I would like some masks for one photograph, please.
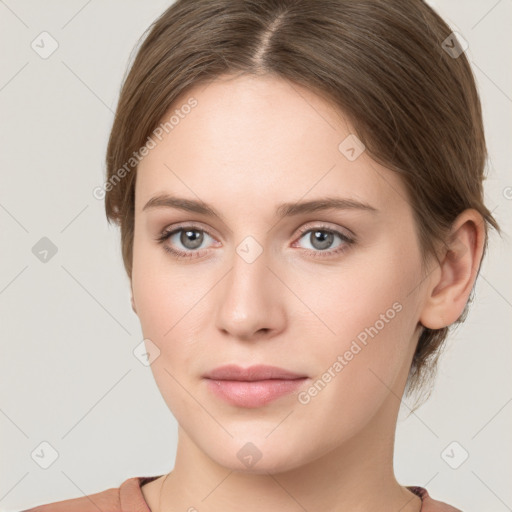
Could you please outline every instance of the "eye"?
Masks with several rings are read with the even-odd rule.
[[[208,252],[207,248],[199,249],[208,238],[213,239],[204,229],[194,225],[182,225],[169,230],[164,230],[156,239],[159,243],[163,245],[164,250],[178,258],[185,258],[200,257],[204,255]],[[312,248],[305,250],[313,257],[331,257],[341,253],[349,248],[356,240],[346,234],[323,225],[318,226],[306,226],[300,230],[300,240],[304,238],[311,244]],[[328,250],[332,245],[337,237],[341,241],[334,249]],[[181,245],[183,249],[178,248]]]
[[[308,227],[302,228],[300,232],[301,236],[299,240],[304,239],[312,245],[312,249],[307,249],[313,257],[327,257],[336,255],[348,249],[356,240],[341,232],[325,226],[316,226],[312,228]],[[328,250],[333,244],[337,237],[341,242],[333,250]]]
[[[201,250],[197,250],[203,243],[206,237],[212,238],[205,230],[193,225],[188,225],[175,228],[172,230],[165,230],[156,240],[163,245],[164,250],[180,258],[197,257],[202,256],[206,249]],[[184,249],[176,248],[174,247],[181,245]],[[168,239],[172,244],[165,244]]]

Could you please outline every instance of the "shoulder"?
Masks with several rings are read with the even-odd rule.
[[[434,499],[430,496],[428,492],[425,488],[418,486],[408,486],[407,488],[412,492],[417,495],[422,499],[422,507],[420,512],[462,512],[461,510],[445,503]]]
[[[41,505],[28,509],[22,512],[88,512],[94,509],[106,512],[122,512],[120,504],[120,495],[119,488],[110,488],[104,491],[80,497]]]
[[[99,510],[103,512],[150,512],[144,499],[141,490],[141,486],[159,477],[134,477],[126,480],[117,488],[113,487],[100,492],[80,497],[41,505],[22,511],[23,512],[91,512]]]

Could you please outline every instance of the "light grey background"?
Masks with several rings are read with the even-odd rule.
[[[2,60],[0,70],[0,176],[0,344],[0,511],[15,511],[44,503],[81,496],[118,486],[128,477],[159,475],[173,469],[178,425],[160,395],[150,371],[131,353],[142,340],[140,325],[130,306],[128,282],[122,265],[117,228],[107,226],[103,203],[93,197],[92,190],[104,181],[104,156],[121,82],[135,47],[144,30],[170,5],[169,1],[84,0],[60,1],[0,0],[0,40]],[[402,408],[396,436],[396,476],[403,485],[425,485],[432,496],[468,511],[512,511],[511,464],[512,389],[510,385],[512,308],[510,223],[512,204],[512,176],[510,171],[512,94],[510,25],[512,18],[511,0],[437,0],[432,5],[470,43],[467,53],[473,65],[482,99],[490,156],[485,200],[506,232],[503,240],[493,234],[476,290],[476,301],[464,326],[451,336],[442,358],[435,390],[427,403],[407,419],[407,403]],[[60,46],[45,60],[30,45],[45,30]],[[43,236],[54,242],[59,252],[43,264],[31,250]],[[58,459],[46,470],[36,462],[50,461],[45,441],[57,451]],[[459,460],[464,449],[470,456],[457,470],[448,465]],[[454,441],[460,444],[453,451],[443,452]]]

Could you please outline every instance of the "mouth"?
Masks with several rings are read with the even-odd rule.
[[[261,365],[245,368],[234,365],[227,365],[215,369],[202,376],[207,382],[208,388],[216,397],[238,407],[251,408],[261,407],[285,395],[292,393],[302,386],[309,377],[303,374],[299,374],[279,367]]]

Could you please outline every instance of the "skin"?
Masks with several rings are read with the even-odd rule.
[[[452,226],[453,252],[442,246],[438,258],[424,269],[410,201],[399,176],[374,162],[366,152],[350,162],[337,147],[353,130],[348,120],[310,90],[274,77],[223,76],[211,84],[192,88],[173,105],[173,111],[193,96],[199,103],[142,161],[137,171],[132,286],[132,305],[141,322],[142,332],[161,352],[150,366],[163,398],[179,424],[176,464],[162,487],[163,477],[141,487],[152,512],[196,509],[200,511],[287,511],[382,510],[420,511],[421,500],[396,481],[393,470],[393,449],[397,416],[417,340],[423,326],[436,329],[453,323],[462,312],[474,283],[484,241],[483,221],[475,210],[465,210]],[[299,391],[308,390],[366,328],[373,324],[397,302],[402,308],[324,388],[305,405],[294,392],[259,408],[241,408],[220,400],[210,392],[202,375],[223,364],[270,364],[309,376]],[[328,197],[351,198],[369,204],[378,212],[356,209],[321,211],[280,219],[274,215],[278,204]],[[209,203],[224,219],[167,207],[142,209],[146,203],[161,193]],[[156,237],[180,223],[192,224],[204,237],[199,250],[178,233],[163,243],[193,255],[181,260],[166,252]],[[300,227],[334,230],[357,237],[351,245],[336,236],[323,252],[311,231],[299,234]],[[248,235],[254,238],[263,252],[250,264],[235,251]],[[236,455],[247,442],[252,442],[263,456],[255,465],[246,468]]]

